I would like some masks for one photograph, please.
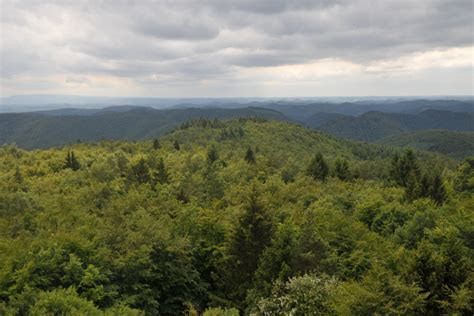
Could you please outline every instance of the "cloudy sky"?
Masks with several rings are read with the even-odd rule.
[[[147,0],[87,1],[18,1],[0,0],[1,19],[0,34],[0,68],[2,96],[22,94],[64,94],[110,96],[215,97],[265,96],[453,95],[473,95],[474,34],[472,0],[340,0],[298,1],[284,0],[252,1],[248,0],[156,1]]]

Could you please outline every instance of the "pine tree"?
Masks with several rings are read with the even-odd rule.
[[[153,141],[153,149],[157,150],[161,148],[161,145],[158,139],[155,138]]]
[[[343,181],[347,180],[351,177],[350,176],[349,168],[347,160],[343,159],[337,159],[335,165],[335,173],[336,177]]]
[[[225,269],[224,286],[229,288],[230,299],[238,303],[242,304],[245,298],[247,291],[252,285],[255,272],[258,266],[258,262],[260,255],[263,251],[270,243],[273,233],[274,225],[269,215],[259,201],[258,192],[254,186],[249,197],[249,201],[244,213],[235,228],[228,247],[228,258]]]
[[[175,149],[175,150],[179,151],[180,149],[180,145],[178,141],[176,140],[175,139],[173,146]]]
[[[400,186],[407,187],[409,181],[413,182],[413,180],[420,181],[420,169],[414,152],[409,148],[402,157],[395,155],[392,160],[392,165],[390,173],[392,179]]]
[[[252,147],[248,147],[248,148],[245,155],[245,160],[250,164],[255,164],[256,162],[254,151],[250,148]]]
[[[431,186],[430,192],[430,196],[433,201],[435,201],[436,204],[441,205],[446,201],[447,197],[447,193],[440,175],[436,175],[433,179]]]
[[[207,155],[207,160],[209,164],[213,164],[214,162],[218,160],[218,153],[215,145],[212,145],[209,149]]]
[[[17,166],[15,171],[14,178],[17,183],[20,184],[23,182],[23,177],[18,166]]]
[[[420,197],[420,187],[418,179],[416,178],[414,174],[409,174],[408,178],[405,181],[405,197],[408,201],[412,201]]]
[[[68,151],[68,153],[66,157],[66,160],[64,165],[64,169],[70,168],[71,169],[74,171],[81,169],[79,168],[81,167],[79,162],[75,155],[74,151]]]
[[[150,176],[148,167],[144,159],[143,158],[139,160],[139,162],[132,167],[132,172],[135,179],[138,183],[146,183],[150,181]]]
[[[328,166],[323,157],[321,153],[317,153],[310,163],[308,167],[307,173],[315,180],[319,180],[324,181],[327,177],[329,173],[329,169]]]
[[[160,158],[158,162],[157,169],[155,176],[156,181],[160,183],[160,184],[164,184],[169,182],[169,176],[165,166],[164,162],[162,158]]]
[[[419,193],[420,197],[430,198],[431,184],[430,180],[427,175],[423,175],[423,176],[420,182],[420,191]]]

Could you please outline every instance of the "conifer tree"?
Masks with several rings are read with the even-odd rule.
[[[329,173],[329,169],[328,166],[321,153],[317,153],[310,163],[307,170],[308,175],[309,175],[315,180],[319,180],[324,181],[327,177]]]
[[[405,181],[405,197],[408,201],[412,201],[420,197],[420,187],[418,179],[416,178],[414,174],[409,174],[407,179]]]
[[[68,152],[64,166],[64,170],[65,169],[69,168],[75,171],[80,169],[80,164],[78,160],[75,155],[74,151],[68,151]]]
[[[436,204],[441,205],[446,201],[447,197],[447,193],[443,183],[440,175],[437,175],[433,178],[430,190],[430,196],[431,198]]]
[[[153,149],[157,150],[161,148],[161,145],[158,139],[156,137],[153,141]]]
[[[20,184],[23,182],[23,177],[18,166],[17,166],[15,171],[14,178],[17,183]]]
[[[178,141],[176,140],[175,139],[173,146],[175,149],[175,150],[179,151],[180,149],[180,145]]]
[[[409,183],[407,182],[419,181],[420,179],[420,171],[416,157],[412,149],[408,149],[402,157],[395,155],[392,160],[392,164],[390,174],[392,179],[400,186],[407,187]]]
[[[270,243],[273,233],[274,225],[269,215],[259,201],[258,192],[254,186],[249,197],[249,201],[244,213],[235,228],[228,247],[228,254],[227,269],[224,282],[226,287],[230,287],[229,292],[231,299],[242,304],[245,298],[247,290],[251,287],[255,271],[257,270],[259,257],[262,252]]]
[[[160,183],[160,184],[164,184],[169,182],[169,176],[165,166],[164,162],[162,158],[160,158],[158,162],[157,169],[155,176],[156,181]]]
[[[420,197],[426,197],[426,198],[430,197],[431,185],[430,180],[427,175],[423,175],[423,176],[420,182],[420,193],[419,191]]]
[[[337,159],[335,165],[335,173],[336,177],[343,181],[347,180],[351,177],[350,176],[349,168],[347,160],[343,159]]]
[[[250,164],[255,164],[256,162],[254,151],[250,148],[252,147],[248,147],[248,148],[245,155],[245,160]]]
[[[207,160],[209,164],[213,164],[214,162],[218,160],[218,153],[215,145],[213,144],[209,149],[207,155]]]
[[[132,167],[133,176],[138,183],[146,183],[150,181],[150,176],[148,167],[144,159],[143,158],[139,160],[139,162]]]

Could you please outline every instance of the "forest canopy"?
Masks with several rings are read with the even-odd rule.
[[[136,142],[108,141],[29,151],[8,144],[0,148],[0,314],[5,315],[221,315],[253,314],[258,315],[471,315],[474,311],[474,156],[459,162],[437,154],[341,140],[289,123],[248,118],[225,121],[200,119],[187,122],[163,137]]]

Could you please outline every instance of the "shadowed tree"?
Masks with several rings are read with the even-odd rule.
[[[250,164],[255,164],[256,161],[254,151],[250,148],[252,147],[248,147],[248,148],[245,155],[245,160]]]
[[[75,155],[74,151],[68,151],[68,152],[64,166],[65,169],[71,169],[75,171],[80,169],[80,167],[81,167],[79,162]]]
[[[329,170],[328,166],[321,153],[317,153],[310,163],[307,170],[308,175],[309,175],[315,180],[319,180],[324,181],[327,177],[329,173]]]
[[[347,160],[343,159],[337,159],[335,165],[335,173],[336,177],[343,181],[347,180],[351,177],[350,176],[349,168]]]

